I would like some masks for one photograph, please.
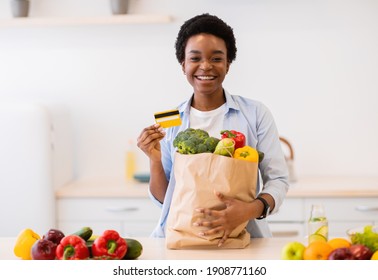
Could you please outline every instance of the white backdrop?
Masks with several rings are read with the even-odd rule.
[[[378,7],[378,1],[370,0],[259,0],[243,1],[208,0],[176,1],[130,0],[130,13],[161,14],[173,16],[173,22],[166,24],[143,24],[116,26],[44,27],[0,28],[0,100],[27,100],[62,103],[68,107],[71,114],[74,131],[74,173],[76,177],[109,176],[123,176],[124,154],[129,139],[135,139],[143,127],[153,123],[153,113],[172,108],[192,93],[175,59],[174,42],[180,25],[188,18],[203,12],[214,13],[233,26],[238,46],[237,58],[231,67],[225,86],[230,92],[260,100],[270,108],[276,120],[280,133],[292,142],[296,156],[297,175],[378,175]],[[30,17],[77,16],[111,16],[109,0],[31,0]],[[0,22],[11,17],[9,0],[0,0]],[[148,162],[142,153],[138,151],[138,171],[148,171]]]

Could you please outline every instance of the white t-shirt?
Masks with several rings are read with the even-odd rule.
[[[222,137],[220,133],[223,128],[223,124],[226,107],[226,102],[223,105],[214,110],[208,111],[200,111],[192,107],[190,109],[190,127],[197,129],[202,129],[208,132],[210,136],[218,138]]]

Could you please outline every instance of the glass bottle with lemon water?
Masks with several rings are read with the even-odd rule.
[[[327,241],[328,239],[328,221],[326,217],[325,212],[323,205],[319,204],[313,204],[311,210],[311,214],[308,223],[308,242],[311,243],[315,241],[321,240],[322,241]]]

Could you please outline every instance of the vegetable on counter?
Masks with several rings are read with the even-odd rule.
[[[141,256],[141,255],[143,251],[143,247],[141,243],[138,240],[129,238],[124,238],[127,244],[127,251],[125,255],[122,259],[125,260],[132,260],[136,259]]]
[[[244,147],[236,149],[234,153],[234,158],[248,161],[255,162],[259,162],[259,154],[257,150],[249,146],[244,146]]]
[[[378,233],[377,233],[372,230],[373,226],[372,225],[368,225],[364,227],[364,231],[362,232],[357,232],[351,236],[351,240],[352,244],[360,244],[364,245],[369,248],[372,252],[374,252],[378,251]]]
[[[57,244],[52,241],[53,240],[46,239],[42,238],[44,239],[37,240],[33,245],[31,251],[32,259],[35,260],[55,260],[56,258],[56,252]]]
[[[65,235],[64,234],[61,230],[55,229],[50,229],[43,235],[42,239],[45,239],[51,241],[57,245],[59,245],[59,244],[61,240]]]
[[[36,241],[41,239],[39,235],[29,228],[27,228],[20,232],[16,240],[16,242],[14,248],[14,254],[18,257],[24,260],[30,260],[32,259],[31,250],[32,247]]]
[[[186,128],[188,129],[179,132],[176,136],[173,142],[173,146],[178,149],[176,150],[181,154],[190,154],[209,153],[213,153],[220,139],[213,137],[209,136],[208,132],[201,129]]]
[[[234,130],[223,130],[219,133],[221,133],[221,137],[222,139],[226,138],[230,138],[234,140],[235,142],[235,149],[241,148],[245,146],[246,144],[246,138],[244,134],[238,131]]]
[[[113,230],[105,230],[102,235],[95,239],[92,246],[92,252],[93,258],[98,259],[122,259],[125,255],[128,249],[126,241],[121,237],[117,231]]]
[[[64,260],[79,260],[88,259],[89,257],[89,250],[86,245],[86,243],[84,239],[77,235],[68,235],[63,238],[58,246],[56,250],[56,255],[57,259]]]
[[[122,259],[123,260],[134,260],[138,258],[142,255],[143,250],[143,246],[138,240],[130,238],[122,238],[126,241],[127,246],[127,250],[126,253]],[[93,257],[92,251],[92,247],[94,242],[98,237],[97,235],[93,235],[90,239],[86,241],[87,246],[89,249],[90,253],[90,257],[94,259],[101,259],[97,257]],[[106,258],[104,259],[108,259],[110,258]]]
[[[90,227],[82,227],[81,229],[73,233],[73,235],[76,235],[82,238],[86,241],[87,241],[92,237],[93,231]]]

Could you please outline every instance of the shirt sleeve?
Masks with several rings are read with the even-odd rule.
[[[279,134],[273,117],[270,111],[261,103],[257,113],[257,137],[258,141],[257,146],[257,150],[264,152],[264,158],[259,167],[263,184],[261,193],[266,193],[271,195],[275,201],[275,206],[271,214],[276,213],[282,204],[287,192],[289,188],[288,179],[288,169],[279,138]]]

